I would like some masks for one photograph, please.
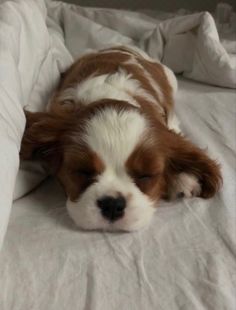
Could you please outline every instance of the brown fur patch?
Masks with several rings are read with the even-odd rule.
[[[65,189],[66,193],[72,200],[76,200],[83,191],[96,180],[96,176],[101,173],[105,168],[102,161],[83,141],[84,127],[87,121],[100,110],[111,108],[115,109],[117,112],[125,110],[138,110],[133,106],[125,102],[117,100],[104,99],[93,103],[87,107],[82,107],[74,113],[64,114],[56,114],[44,112],[40,112],[36,113],[26,112],[26,127],[22,142],[20,154],[22,159],[29,159],[42,160],[50,169],[51,174],[56,175]]]
[[[86,190],[86,188],[96,181],[98,175],[104,171],[104,165],[100,158],[93,152],[85,146],[78,148],[77,149],[76,145],[68,148],[64,153],[63,163],[57,175],[67,194],[71,201],[76,201],[82,192]]]
[[[149,110],[155,110],[159,120],[161,117],[166,124],[168,115],[173,106],[171,86],[170,86],[162,66],[158,63],[150,62],[137,53],[122,47],[118,47],[113,49],[103,50],[107,53],[93,53],[84,56],[74,63],[63,75],[60,84],[51,101],[51,105],[50,109],[53,113],[60,114],[69,113],[80,108],[81,104],[78,102],[71,102],[67,99],[64,103],[60,100],[60,96],[64,90],[77,85],[88,78],[105,74],[112,74],[117,72],[120,68],[126,71],[131,77],[139,82],[143,90],[149,95],[153,97],[156,102],[156,104],[150,101],[146,98],[135,94],[131,94],[141,107],[149,106]],[[163,101],[148,79],[145,74],[145,72],[153,78],[154,83],[156,83],[163,95]]]
[[[208,157],[203,151],[181,136],[169,130],[159,122],[153,122],[149,132],[147,136],[152,137],[151,143],[147,143],[148,138],[139,144],[137,148],[133,152],[126,163],[127,171],[130,174],[141,191],[148,195],[153,200],[157,200],[161,197],[167,199],[170,189],[178,176],[178,174],[183,172],[195,176],[198,180],[201,186],[201,190],[200,197],[205,198],[210,198],[218,191],[222,183],[222,180],[219,165],[213,160]]]
[[[133,179],[135,183],[139,188],[142,192],[149,196],[153,201],[157,201],[161,197],[164,190],[164,186],[165,184],[163,176],[164,165],[165,161],[163,154],[158,153],[157,144],[150,145],[146,145],[144,141],[137,146],[128,159],[126,163],[126,168],[128,173]]]
[[[216,161],[210,159],[208,155],[202,150],[181,136],[173,132],[169,132],[161,137],[162,143],[162,147],[166,149],[166,163],[165,176],[168,186],[171,186],[172,181],[179,173],[184,172],[194,176],[198,179],[201,186],[201,192],[200,197],[205,198],[209,198],[213,196],[218,191],[222,184],[222,179],[219,166]]]
[[[34,113],[26,112],[27,124],[21,147],[21,157],[25,159],[41,159],[47,162],[62,183],[68,196],[73,200],[77,199],[81,192],[96,180],[96,175],[102,172],[105,168],[102,162],[95,153],[88,149],[82,141],[83,132],[86,121],[101,110],[109,107],[118,111],[130,109],[138,110],[148,120],[150,127],[148,137],[152,139],[152,143],[148,144],[146,140],[139,144],[127,161],[126,169],[142,192],[154,200],[168,195],[168,188],[172,186],[173,181],[179,173],[183,172],[195,175],[202,186],[201,197],[206,198],[212,197],[220,187],[222,181],[219,167],[217,163],[209,158],[203,151],[179,135],[166,128],[167,117],[173,106],[172,91],[161,65],[147,60],[137,53],[122,47],[117,47],[118,51],[108,50],[104,53],[92,53],[83,57],[73,64],[63,75],[58,88],[53,96],[50,113]],[[62,91],[80,83],[91,76],[116,73],[119,68],[123,68],[135,79],[140,82],[142,88],[156,100],[156,104],[141,96],[134,95],[134,99],[140,104],[140,110],[124,101],[109,99],[103,99],[85,106],[78,102],[70,102],[63,105],[59,98]],[[159,95],[145,75],[145,71],[154,79],[161,90],[163,99]],[[158,105],[162,107],[164,114],[160,112]]]

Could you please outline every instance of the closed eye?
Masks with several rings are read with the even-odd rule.
[[[139,174],[141,175],[137,175],[135,176],[136,180],[141,181],[148,181],[158,176],[157,174]]]
[[[135,177],[139,180],[144,180],[149,179],[153,177],[152,175],[139,175]]]
[[[86,178],[92,178],[96,176],[96,172],[93,170],[92,170],[81,169],[77,170],[77,173],[81,176],[85,177]]]
[[[79,169],[72,171],[72,173],[81,177],[83,177],[87,179],[91,179],[95,177],[96,176],[96,172],[93,170],[82,169]]]

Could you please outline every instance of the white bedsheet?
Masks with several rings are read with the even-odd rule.
[[[44,177],[43,171],[34,165],[33,171],[30,164],[24,165],[20,170],[16,179],[19,163],[18,153],[25,124],[23,107],[35,111],[45,109],[48,99],[62,72],[72,63],[73,59],[88,51],[105,47],[109,45],[122,44],[136,45],[144,49],[153,57],[159,58],[176,72],[192,79],[215,85],[236,88],[236,52],[228,52],[221,43],[212,17],[209,13],[199,13],[187,16],[181,16],[165,19],[165,14],[157,15],[156,19],[140,13],[103,9],[87,9],[71,5],[43,0],[2,0],[0,6],[0,147],[0,164],[1,168],[0,181],[0,248],[7,227],[12,201],[23,195],[40,183]],[[170,17],[167,13],[166,18]],[[15,178],[16,185],[14,190]]]
[[[62,310],[75,309],[98,310],[126,309],[133,310],[191,310],[235,310],[236,302],[236,264],[235,153],[235,95],[234,91],[204,85],[188,81],[181,80],[177,103],[177,113],[181,121],[183,130],[196,143],[203,147],[208,147],[209,152],[221,162],[223,168],[224,186],[221,192],[213,199],[205,201],[197,198],[193,200],[170,204],[163,204],[158,208],[151,224],[147,229],[135,233],[115,234],[77,231],[68,217],[64,205],[64,195],[54,181],[48,180],[38,189],[27,196],[15,201],[0,259],[0,310]]]
[[[83,309],[106,309],[183,310],[220,309],[235,310],[236,270],[236,127],[235,58],[236,52],[228,53],[220,43],[213,20],[206,12],[165,21],[162,14],[158,20],[139,13],[100,9],[86,9],[56,2],[45,5],[44,0],[5,0],[0,7],[0,226],[0,247],[7,227],[13,196],[16,200],[14,204],[6,237],[0,256],[0,310]],[[222,165],[224,184],[222,191],[215,198],[208,201],[197,199],[159,208],[151,225],[146,230],[131,234],[87,233],[75,230],[65,211],[63,195],[53,181],[48,181],[27,196],[21,197],[45,178],[45,173],[38,165],[24,164],[18,175],[14,193],[14,184],[18,168],[18,153],[25,124],[23,106],[33,111],[44,110],[49,96],[56,84],[62,71],[77,57],[88,51],[112,44],[131,44],[145,48],[153,57],[159,57],[177,72],[183,72],[184,76],[206,84],[181,79],[177,102],[177,113],[184,131],[191,140],[203,147],[207,147],[211,156],[218,159]],[[229,87],[225,88],[210,86],[210,84]]]

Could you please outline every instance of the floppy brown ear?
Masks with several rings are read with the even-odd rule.
[[[60,144],[60,138],[65,129],[63,122],[60,118],[49,113],[43,112],[38,112],[34,113],[25,111],[26,121],[26,126],[21,145],[20,155],[22,159],[28,160],[31,159],[42,160],[48,163],[50,167],[56,167],[59,163],[61,159]]]
[[[209,158],[205,152],[188,141],[181,136],[172,132],[171,131],[168,141],[168,145],[166,169],[166,178],[168,186],[168,192],[173,194],[173,191],[180,191],[175,193],[176,197],[186,196],[188,197],[195,196],[199,196],[203,198],[210,198],[218,191],[222,183],[222,179],[219,164],[215,161]],[[186,195],[185,191],[190,191],[190,195]]]

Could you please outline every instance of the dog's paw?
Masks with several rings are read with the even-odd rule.
[[[185,173],[179,173],[173,181],[169,190],[169,197],[171,200],[183,198],[189,198],[193,197],[200,196],[201,192],[201,186],[198,180],[194,175]]]

